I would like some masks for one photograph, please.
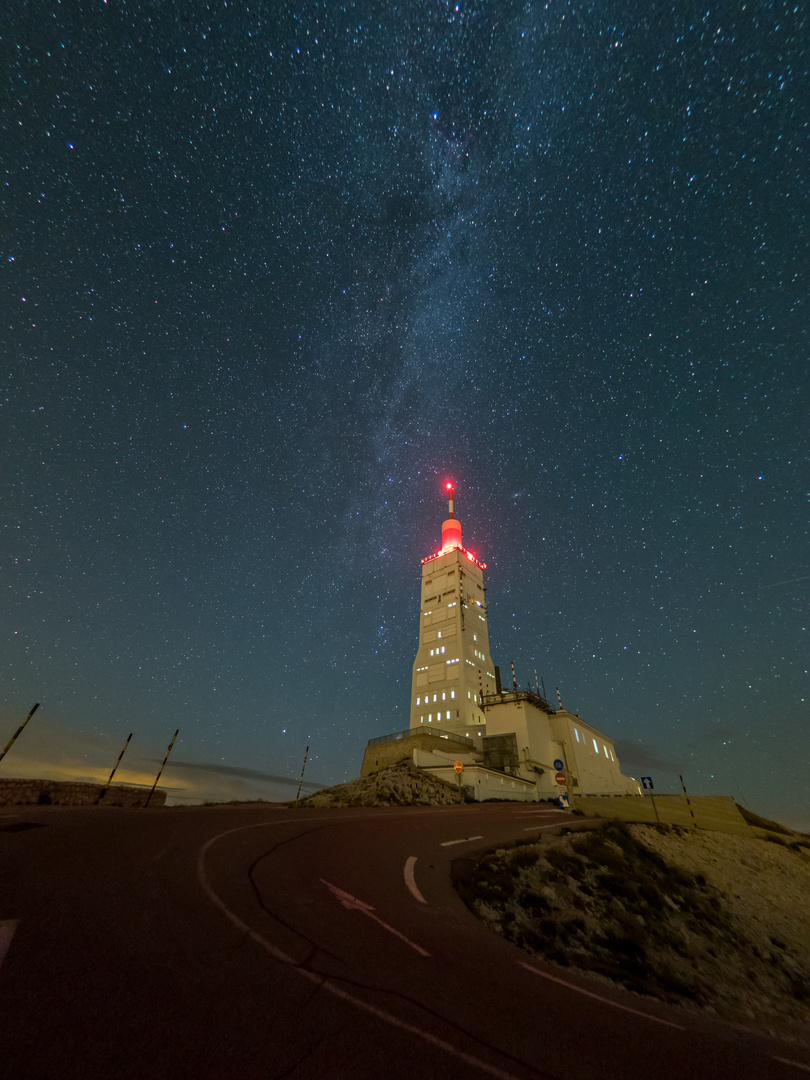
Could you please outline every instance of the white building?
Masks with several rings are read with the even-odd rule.
[[[465,788],[474,799],[502,798],[529,801],[559,796],[640,794],[638,782],[622,775],[612,740],[579,717],[561,708],[554,710],[543,697],[530,691],[503,691],[490,654],[483,572],[486,565],[463,547],[460,525],[453,512],[453,484],[446,482],[450,514],[442,526],[441,549],[422,560],[419,644],[413,667],[409,730],[371,740],[365,752],[361,776],[408,758],[418,767]]]
[[[482,695],[494,694],[496,688],[495,669],[490,655],[483,574],[486,565],[463,547],[461,527],[453,512],[453,485],[448,481],[449,517],[442,525],[441,548],[423,559],[418,651],[413,666],[410,712],[410,728],[430,727],[477,738],[485,733],[486,723],[481,704]]]

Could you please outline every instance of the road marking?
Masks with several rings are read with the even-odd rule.
[[[555,827],[555,828],[560,826],[556,823],[545,825],[537,825],[524,828],[523,832],[524,831],[536,831],[549,828]]]
[[[422,903],[427,903],[424,897],[415,882],[414,869],[418,857],[410,856],[406,861],[404,868],[404,878],[407,887],[416,900]]]
[[[482,836],[477,836],[469,837],[443,842],[438,845],[443,847],[448,846],[452,846],[457,844],[470,842],[475,840],[482,839]]]
[[[773,1059],[781,1063],[798,1068],[803,1071],[810,1073],[810,1065],[808,1065],[778,1056],[774,1056]]]
[[[19,920],[0,920],[0,965],[2,965],[3,960],[10,944],[15,931],[19,923]]]
[[[500,1080],[521,1080],[516,1076],[488,1063],[432,1034],[344,990],[328,979],[299,965],[293,958],[275,946],[259,933],[253,930],[230,909],[212,888],[205,873],[205,854],[221,838],[246,829],[299,822],[301,818],[292,818],[277,822],[263,822],[248,826],[243,826],[228,830],[209,839],[199,851],[197,862],[197,879],[203,891],[212,903],[234,926],[275,959],[289,967],[317,987],[394,1027],[406,1032],[445,1052],[466,1064]],[[320,818],[308,820],[325,820]]]
[[[323,879],[319,879],[325,884],[344,907],[350,910],[358,910],[369,916],[372,920],[407,944],[421,955],[429,958],[429,953],[413,942],[400,932],[383,921],[375,914],[372,906],[348,893]]]
[[[653,1022],[679,1030],[687,1030],[683,1026],[622,1004],[616,1002],[599,994],[584,989],[548,973],[542,971],[523,961],[516,961],[520,966],[536,975],[561,985],[577,993],[593,998],[618,1009],[637,1015]]]

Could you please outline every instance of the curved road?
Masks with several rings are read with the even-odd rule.
[[[807,1050],[599,984],[530,956],[492,933],[467,911],[449,882],[452,860],[497,844],[582,820],[531,803],[437,808],[329,810],[252,807],[151,810],[28,808],[0,809],[0,955],[0,1074],[18,1078],[170,1077],[315,1080],[319,1078],[575,1078],[579,1080],[799,1078],[810,1073]]]

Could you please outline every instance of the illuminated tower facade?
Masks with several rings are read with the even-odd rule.
[[[419,645],[413,667],[410,715],[410,728],[428,727],[475,738],[486,733],[486,720],[480,705],[481,694],[493,694],[496,689],[493,663],[490,655],[483,573],[486,565],[463,547],[460,522],[453,515],[453,483],[448,481],[445,486],[449,502],[449,517],[442,523],[441,549],[422,560],[422,576]]]

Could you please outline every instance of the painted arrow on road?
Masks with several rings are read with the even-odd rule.
[[[400,932],[383,921],[375,914],[372,906],[321,878],[322,883],[326,886],[346,909],[360,911],[391,933],[403,941],[424,957],[430,957],[429,953],[411,941]]]

